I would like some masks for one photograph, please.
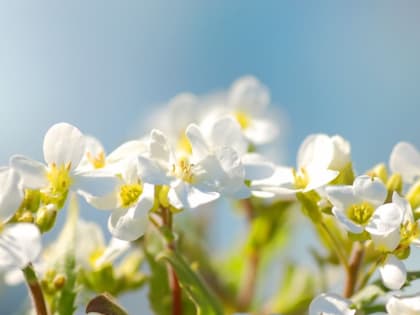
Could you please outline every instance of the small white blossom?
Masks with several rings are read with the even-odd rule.
[[[19,207],[24,197],[23,193],[23,189],[21,183],[21,179],[17,171],[12,168],[6,167],[0,167],[0,188],[1,186],[0,195],[0,225],[4,222],[11,218]]]
[[[393,173],[400,173],[404,181],[408,183],[412,183],[416,179],[420,177],[420,154],[416,148],[412,144],[405,142],[398,142],[394,147],[391,153],[389,162],[390,168]]]
[[[322,293],[315,298],[311,303],[309,307],[309,315],[353,315],[357,312],[355,309],[351,309],[352,302],[337,295],[332,293]]]

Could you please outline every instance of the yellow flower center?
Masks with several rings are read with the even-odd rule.
[[[294,185],[296,189],[302,189],[306,188],[309,182],[309,177],[307,172],[305,168],[301,168],[301,169],[297,171],[294,169],[292,170],[294,178]]]
[[[47,178],[50,184],[49,191],[54,194],[66,194],[72,184],[72,179],[70,175],[71,163],[66,163],[68,164],[57,166],[54,162],[50,167],[50,168],[47,174]]]
[[[192,147],[190,142],[188,138],[185,133],[186,132],[182,132],[178,139],[177,148],[181,151],[183,151],[188,154],[192,154]]]
[[[184,182],[193,183],[194,178],[192,169],[194,165],[190,163],[187,157],[183,157],[178,160],[178,164],[172,166],[173,170],[172,168],[173,175],[183,180]]]
[[[241,127],[243,129],[245,129],[249,127],[251,122],[251,120],[248,114],[244,113],[246,112],[237,111],[234,116]]]
[[[89,254],[88,260],[89,264],[93,267],[95,267],[95,264],[98,259],[102,256],[105,250],[105,248],[101,247],[99,247]]]
[[[140,195],[142,194],[143,190],[143,186],[139,181],[138,183],[132,184],[126,184],[121,186],[120,189],[119,195],[121,204],[122,207],[127,208],[133,206],[137,201]]]
[[[100,153],[95,156],[92,153],[88,152],[87,151],[86,156],[89,162],[95,169],[99,169],[104,167],[106,163],[105,156],[105,154],[102,150]]]
[[[354,204],[348,207],[347,211],[347,215],[349,219],[358,224],[363,225],[367,224],[374,212],[374,206],[367,202],[363,202],[359,204]]]

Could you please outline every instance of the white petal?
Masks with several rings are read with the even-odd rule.
[[[67,123],[59,123],[52,126],[45,135],[43,146],[44,158],[48,165],[54,163],[59,166],[71,163],[72,168],[76,168],[79,164],[85,152],[85,138],[79,129]]]
[[[23,191],[20,184],[20,177],[18,173],[12,168],[4,167],[0,167],[0,188],[1,186],[0,195],[0,224],[10,218],[18,209],[23,199]]]
[[[199,161],[203,159],[208,155],[210,154],[210,151],[208,146],[198,126],[194,124],[190,124],[187,128],[186,131],[186,135],[191,144],[193,156],[194,161]]]
[[[403,215],[402,221],[404,222],[408,221],[410,222],[414,222],[414,218],[413,213],[411,206],[407,200],[403,197],[401,197],[398,193],[394,191],[393,194],[392,198],[392,202],[400,207],[402,211]]]
[[[416,177],[420,176],[420,154],[417,150],[412,144],[405,142],[398,142],[393,149],[390,156],[390,168],[393,173],[399,173],[403,178],[404,182],[413,182]]]
[[[253,76],[244,76],[233,83],[233,84],[229,92],[228,100],[229,104],[233,109],[243,111],[252,115],[258,115],[262,113],[268,105],[270,101],[270,97],[268,89],[262,84]]]
[[[109,194],[115,191],[118,184],[118,180],[115,176],[111,176],[106,172],[102,172],[99,170],[93,170],[95,171],[80,173],[82,174],[74,174],[72,178],[74,182],[72,190],[73,190],[79,193],[82,192],[82,195],[87,194],[94,196],[104,196]]]
[[[219,198],[220,194],[216,192],[204,192],[187,183],[183,182],[178,182],[177,186],[173,187],[179,200],[180,200],[183,205],[182,209],[183,208],[188,209],[193,209],[199,206],[213,201]]]
[[[317,296],[311,303],[309,307],[309,315],[354,315],[357,311],[349,308],[353,303],[349,300],[343,298],[338,295],[330,293],[326,294],[324,293]]]
[[[114,191],[108,194],[101,196],[94,196],[90,194],[83,191],[79,191],[79,193],[86,201],[86,202],[92,206],[97,209],[104,210],[117,209],[119,206],[118,192]]]
[[[246,138],[251,142],[256,145],[262,145],[270,142],[274,140],[278,136],[279,130],[278,126],[274,122],[267,119],[254,119],[254,118],[250,121],[250,125],[243,131]]]
[[[148,147],[146,142],[145,141],[137,140],[132,140],[127,142],[126,142],[121,145],[118,147],[108,155],[107,160],[108,163],[115,163],[130,157],[136,157],[139,155],[146,154],[148,151]]]
[[[17,267],[21,269],[25,268],[29,263],[35,261],[41,251],[41,235],[39,230],[35,225],[27,223],[19,223],[17,224],[9,225],[5,227],[0,236],[0,270],[8,269],[13,267]]]
[[[243,135],[241,129],[239,125],[233,118],[229,117],[225,117],[216,121],[211,131],[210,138],[210,142],[212,146],[226,147],[230,147],[234,149],[240,156],[246,153],[248,148],[248,144]]]
[[[377,235],[386,235],[399,228],[402,223],[403,215],[403,210],[397,205],[393,203],[388,203],[378,207],[375,211],[366,228],[367,232]]]
[[[367,231],[371,234],[371,238],[377,249],[384,251],[391,251],[395,250],[398,246],[400,242],[400,229],[398,228],[388,233],[380,234],[376,234],[370,231]],[[366,230],[368,230],[367,227]]]
[[[355,234],[358,234],[363,232],[363,227],[355,223],[348,218],[345,213],[343,209],[337,207],[333,207],[332,212],[339,222],[346,230]]]
[[[386,309],[389,315],[401,315],[405,314],[410,315],[416,315],[420,314],[420,298],[419,294],[414,296],[406,297],[396,297],[392,296],[388,301],[386,305]]]
[[[4,274],[4,281],[7,285],[12,286],[16,286],[21,284],[25,281],[23,273],[19,268],[13,268],[9,270]]]
[[[340,185],[336,186],[328,186],[326,187],[326,191],[328,198],[333,205],[340,208],[345,209],[346,209],[351,205],[359,202],[359,199],[354,196],[353,186],[347,186],[349,185],[343,186],[344,185]]]
[[[334,145],[331,138],[324,134],[314,134],[308,136],[303,142],[300,147],[298,152],[297,163],[298,168],[312,168],[320,170],[329,168],[330,164],[333,159],[334,155]]]
[[[308,172],[309,182],[305,188],[303,192],[307,192],[315,189],[320,188],[326,185],[336,178],[339,174],[339,173],[340,172],[326,169],[316,169],[316,170],[309,169],[307,170]]]
[[[138,157],[139,165],[139,176],[142,181],[153,184],[160,185],[165,185],[170,183],[170,177],[166,173],[168,170],[163,169],[157,162],[151,159],[141,156]]]
[[[134,218],[135,207],[127,209],[120,209],[113,211],[109,218],[108,223],[108,228],[112,235],[117,238],[123,240],[129,241],[133,241],[137,239],[143,235],[146,229],[147,223],[148,222],[147,211],[143,217]]]
[[[11,167],[17,171],[21,178],[23,188],[36,189],[44,188],[49,184],[46,176],[47,172],[47,169],[45,165],[39,162],[20,155],[15,155],[11,157],[10,162]]]
[[[406,281],[406,269],[404,263],[396,258],[394,255],[389,255],[384,265],[379,268],[383,283],[386,287],[392,290],[399,290],[403,286]]]
[[[289,186],[293,186],[294,181],[293,170],[292,168],[277,166],[272,176],[268,178],[259,180],[254,180],[252,184],[253,184],[254,187],[266,187],[270,186],[277,187],[286,185]]]
[[[331,140],[334,146],[334,157],[329,166],[330,169],[338,170],[342,170],[347,164],[351,162],[351,148],[350,143],[340,136],[339,135],[335,135],[331,137]]]
[[[167,137],[160,131],[155,129],[151,131],[149,149],[150,158],[158,161],[162,163],[169,163],[171,159],[171,151]]]
[[[260,155],[255,153],[250,154],[245,154],[241,159],[245,169],[245,179],[250,180],[257,180],[271,177],[274,173],[276,167],[270,162]]]
[[[367,175],[357,176],[353,184],[354,194],[362,200],[367,201],[371,203],[376,207],[384,203],[387,195],[387,190],[385,186],[380,179],[376,177],[373,178]]]

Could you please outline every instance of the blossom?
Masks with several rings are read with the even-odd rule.
[[[386,309],[389,315],[420,315],[420,297],[418,294],[413,296],[403,297],[392,296],[386,304]]]
[[[420,177],[420,154],[417,150],[412,144],[405,142],[398,142],[394,147],[391,153],[389,162],[390,168],[392,172],[401,174],[402,177],[405,182],[412,183],[416,178]]]
[[[387,191],[385,186],[377,177],[370,177],[366,175],[363,175],[358,177],[354,180],[353,185],[327,186],[326,189],[327,195],[333,206],[332,211],[335,216],[345,229],[353,233],[358,234],[364,232],[364,227],[368,224],[376,209],[385,202]]]
[[[148,183],[144,182],[141,174],[138,160],[133,158],[124,162],[120,166],[121,172],[118,176],[118,182],[114,190],[110,193],[106,195],[97,197],[84,194],[87,201],[95,207],[99,209],[108,209],[113,210],[108,221],[108,227],[112,235],[123,240],[132,241],[143,235],[148,221],[148,211],[153,207],[154,201],[154,186]]]
[[[78,128],[66,123],[59,123],[52,126],[47,132],[44,138],[43,147],[44,158],[47,165],[24,156],[18,155],[12,156],[10,161],[11,167],[18,171],[21,176],[23,187],[31,189],[41,189],[46,197],[48,203],[58,204],[61,207],[65,201],[69,190],[80,191],[91,191],[100,194],[107,192],[113,187],[115,180],[109,174],[105,174],[98,171],[86,172],[82,172],[77,169],[82,159],[85,152],[85,138]]]
[[[7,271],[16,268],[23,269],[29,265],[32,262],[36,260],[40,253],[42,248],[41,241],[41,235],[39,230],[35,225],[28,223],[9,224],[3,229],[0,235],[0,271]]]
[[[309,135],[303,142],[299,149],[297,159],[297,168],[278,166],[273,175],[269,178],[252,182],[253,187],[258,188],[265,193],[283,197],[294,198],[296,192],[306,192],[323,187],[337,177],[339,172],[332,167],[341,166],[338,160],[343,159],[343,155],[347,158],[348,150],[347,146],[342,138],[337,136],[332,138],[322,134]]]
[[[274,165],[257,153],[248,153],[248,143],[244,138],[239,125],[236,121],[229,117],[225,117],[215,122],[210,130],[205,134],[197,125],[191,124],[187,130],[187,136],[190,140],[193,148],[192,157],[195,160],[204,160],[209,156],[215,156],[219,162],[222,171],[217,173],[221,176],[215,179],[216,188],[221,194],[241,199],[250,196],[250,189],[245,185],[245,181],[249,181],[267,178],[273,174],[274,170]]]
[[[143,180],[146,182],[157,185],[164,185],[169,187],[167,198],[170,204],[176,208],[195,208],[199,206],[215,200],[221,196],[214,188],[214,180],[221,171],[220,166],[215,156],[206,156],[201,160],[195,160],[191,157],[179,154],[177,155],[170,145],[167,138],[161,131],[154,129],[150,133],[149,152],[147,156],[139,156],[139,165]],[[192,152],[197,150],[194,146],[193,142]]]
[[[1,189],[0,194],[0,225],[4,222],[11,218],[16,211],[19,207],[24,197],[23,190],[21,183],[21,179],[18,172],[13,169],[9,167],[0,167],[0,185]]]
[[[339,296],[335,294],[329,293],[323,293],[314,298],[309,307],[309,315],[353,315],[357,312],[355,309],[351,309],[352,302]]]

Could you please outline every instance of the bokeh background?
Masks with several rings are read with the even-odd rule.
[[[282,121],[287,121],[282,152],[286,163],[294,163],[297,148],[307,134],[315,132],[338,133],[351,141],[356,168],[362,172],[378,161],[387,161],[393,145],[400,140],[409,140],[420,148],[420,31],[420,3],[416,1],[218,1],[101,1],[97,0],[47,1],[0,1],[0,164],[6,164],[11,154],[19,153],[42,159],[42,141],[44,133],[54,122],[65,121],[75,124],[83,131],[98,136],[109,151],[126,139],[139,136],[156,104],[164,103],[179,92],[188,91],[199,94],[228,88],[233,80],[245,74],[254,74],[270,88],[274,105],[281,109]],[[17,314],[26,288],[0,289],[0,314]],[[123,304],[137,315],[139,309],[145,309],[144,301],[132,296],[123,297]],[[104,223],[107,215],[92,210],[81,214],[86,218]]]

